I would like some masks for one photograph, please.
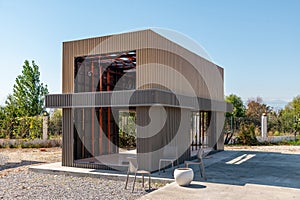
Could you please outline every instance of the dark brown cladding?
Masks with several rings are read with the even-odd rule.
[[[191,97],[173,93],[168,91],[164,91],[156,89],[151,89],[147,90],[126,91],[96,92],[91,92],[68,94],[58,94],[46,95],[46,107],[51,108],[65,108],[88,107],[114,107],[137,106],[151,106],[156,104],[165,106],[183,108],[194,110],[225,112],[232,110],[232,105],[221,101],[212,100],[203,98],[195,97]]]
[[[195,93],[197,97],[219,100],[224,100],[223,76],[223,69],[210,61],[196,54],[155,32],[150,29],[146,30],[119,34],[73,41],[63,43],[63,80],[62,89],[63,93],[74,93],[74,58],[81,56],[88,56],[113,52],[136,51],[136,90],[154,88],[161,89],[158,85],[164,85],[173,91],[179,94],[191,94]],[[180,74],[179,78],[175,77],[167,71],[168,67],[173,69],[174,73]],[[186,81],[191,87],[187,88],[185,84]],[[152,84],[156,81],[160,84]]]
[[[62,94],[47,95],[45,101],[47,108],[63,108],[63,151],[62,164],[66,166],[110,169],[109,166],[90,163],[79,163],[77,158],[86,158],[76,151],[84,150],[81,141],[92,149],[91,154],[100,155],[100,149],[106,149],[110,151],[105,142],[100,142],[100,138],[107,133],[108,140],[114,142],[113,135],[118,131],[106,131],[95,129],[95,120],[99,121],[99,126],[105,130],[113,130],[114,123],[110,121],[111,115],[111,110],[127,106],[135,109],[137,118],[137,144],[138,160],[142,167],[151,171],[157,170],[157,166],[164,146],[175,137],[174,133],[179,133],[173,143],[178,147],[189,148],[178,160],[182,161],[190,158],[189,146],[191,139],[191,113],[201,111],[204,117],[204,111],[208,117],[211,125],[204,134],[205,125],[201,124],[203,132],[201,137],[207,136],[207,145],[219,150],[223,150],[223,132],[224,112],[232,111],[232,105],[224,102],[224,73],[222,68],[153,30],[144,30],[119,34],[73,41],[63,42],[62,81]],[[114,53],[134,52],[135,56],[132,62],[136,68],[134,74],[134,83],[131,87],[111,88],[116,83],[110,80],[111,70],[105,72],[101,60],[97,63],[96,57],[100,60],[103,56]],[[159,136],[152,137],[148,140],[141,139],[153,135],[153,129],[147,127],[150,109],[155,119],[159,119],[157,123],[162,123],[162,110],[166,111],[166,123],[159,132]],[[84,123],[85,129],[75,127],[76,119]],[[79,131],[85,134],[86,138],[79,138]],[[159,155],[152,153],[153,148],[159,151]],[[82,59],[87,61],[80,68]],[[180,119],[181,126],[177,127]],[[81,68],[83,73],[77,72]],[[99,152],[95,151],[99,147]],[[115,74],[120,72],[116,70]]]

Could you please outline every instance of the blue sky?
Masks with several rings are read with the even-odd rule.
[[[42,82],[47,84],[51,93],[61,93],[61,84],[62,42],[71,40],[98,36],[140,28],[155,27],[167,28],[178,31],[187,35],[203,46],[214,61],[225,69],[225,94],[237,94],[245,100],[251,97],[261,96],[265,101],[279,100],[288,101],[300,94],[299,76],[300,72],[300,1],[296,0],[283,1],[279,0],[228,0],[224,1],[218,0],[205,1],[199,0],[181,1],[169,0],[161,1],[157,0],[105,1],[32,1],[0,0],[0,21],[1,25],[0,34],[0,67],[1,71],[0,78],[0,104],[3,104],[8,94],[11,93],[16,76],[20,74],[22,65],[25,59],[34,60],[40,67]]]

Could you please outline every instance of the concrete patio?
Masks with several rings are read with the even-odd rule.
[[[228,155],[234,153],[234,154],[227,157],[206,167],[206,173],[208,180],[205,182],[193,181],[191,185],[187,187],[179,187],[176,183],[172,183],[156,191],[150,193],[142,197],[141,199],[174,199],[175,196],[178,199],[223,199],[273,199],[300,199],[300,154],[288,154],[264,152],[246,151],[226,151],[221,153]],[[196,176],[194,180],[199,180],[199,174],[196,170]],[[206,164],[209,160],[205,160]]]
[[[153,182],[160,182],[171,183],[164,187],[145,195],[142,199],[177,199],[254,199],[258,198],[263,199],[300,199],[300,154],[287,154],[266,152],[246,151],[230,151],[223,151],[212,155],[204,159],[206,170],[207,181],[203,182],[199,174],[199,170],[197,166],[193,166],[195,177],[191,185],[187,187],[180,187],[175,184],[172,174],[173,169],[169,169],[162,173],[156,173],[151,174]],[[62,167],[60,163],[55,163],[30,167],[30,170],[38,172],[47,173],[66,174],[78,176],[108,177],[116,179],[121,179],[125,181],[126,174],[122,172],[88,169],[68,167]]]

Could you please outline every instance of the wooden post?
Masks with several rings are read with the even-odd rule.
[[[108,106],[107,113],[108,111],[107,116],[108,122],[107,126],[108,134],[108,155],[110,152],[110,141],[111,143],[110,138],[111,135],[110,130],[110,125],[111,127],[110,120],[110,116],[111,118],[110,114],[111,108],[109,107]],[[110,72],[108,68],[107,71],[107,91],[110,91]]]
[[[99,134],[99,154],[102,155],[102,151],[103,141],[102,136],[103,132],[102,129],[103,131],[102,116],[103,116],[102,107],[101,107],[99,111],[99,123],[100,127]],[[102,88],[102,74],[103,72],[100,59],[99,60],[99,87],[100,93],[103,89]]]
[[[92,132],[92,156],[96,155],[94,154],[95,150],[94,152],[94,146],[95,140],[94,142],[95,135],[94,137],[95,132],[94,128],[95,108],[91,108],[92,119],[91,124],[92,128],[91,126],[92,130],[91,128]],[[94,62],[92,62],[91,71],[92,72],[91,77],[91,82],[92,80],[91,87],[91,91],[94,92]]]

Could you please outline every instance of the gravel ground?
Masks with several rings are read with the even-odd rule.
[[[147,192],[142,189],[139,183],[136,184],[136,190],[132,193],[130,189],[125,190],[123,181],[110,180],[101,178],[79,177],[60,175],[55,175],[36,173],[27,170],[19,173],[12,173],[0,179],[0,199],[136,199],[147,193]]]
[[[5,166],[0,164],[0,199],[102,199],[137,199],[151,191],[146,191],[141,187],[141,183],[137,182],[135,191],[131,193],[132,181],[131,178],[127,190],[124,189],[125,183],[121,180],[111,180],[103,178],[78,177],[63,175],[44,174],[28,171],[29,166],[53,162],[57,162],[61,161],[61,148],[50,148],[48,149],[0,149],[0,157],[6,160]],[[157,188],[164,185],[156,185],[152,184],[152,187]],[[148,184],[146,181],[145,185],[147,188]]]
[[[62,175],[45,174],[28,171],[28,166],[52,162],[57,162],[61,161],[61,148],[50,148],[48,149],[0,149],[0,157],[7,162],[5,164],[0,162],[0,199],[111,199],[137,199],[149,192],[142,189],[140,183],[136,183],[136,190],[132,194],[130,189],[124,190],[124,181],[112,180],[103,178],[77,177]],[[226,146],[224,150],[244,150],[253,151],[276,152],[298,154],[300,153],[300,146],[255,146],[251,147],[247,146]],[[130,179],[129,188],[133,185]],[[160,187],[164,185],[159,185],[155,187]]]

